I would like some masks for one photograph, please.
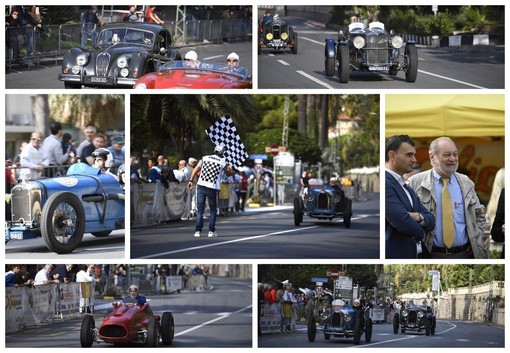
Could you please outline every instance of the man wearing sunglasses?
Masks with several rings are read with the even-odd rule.
[[[43,137],[42,133],[38,132],[33,132],[31,135],[30,142],[25,146],[20,155],[20,164],[21,168],[27,168],[30,170],[29,175],[30,180],[35,180],[40,179],[42,175],[45,167],[49,167],[49,161],[46,154],[42,143],[43,141]]]
[[[239,57],[234,51],[227,56],[227,65],[230,66],[238,66],[239,64]]]
[[[200,62],[198,59],[198,55],[195,51],[191,50],[186,53],[184,58],[185,66],[187,67],[194,68],[198,68],[200,64]]]

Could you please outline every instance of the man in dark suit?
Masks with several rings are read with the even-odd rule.
[[[385,200],[386,210],[385,257],[395,259],[404,259],[409,258],[416,259],[421,252],[421,241],[426,233],[434,229],[435,221],[434,216],[422,205],[415,192],[405,184],[403,175],[410,172],[416,160],[415,156],[416,152],[414,141],[407,135],[391,136],[386,143],[385,156],[386,180],[385,184],[386,192]]]

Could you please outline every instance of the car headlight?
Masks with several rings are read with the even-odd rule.
[[[421,311],[420,310],[417,314],[418,319],[419,318],[422,318],[424,315],[425,314]]]
[[[271,33],[267,33],[266,36],[267,41],[268,40],[272,40],[273,38],[273,34]]]
[[[117,66],[120,68],[124,68],[128,65],[128,61],[126,57],[124,56],[120,56],[117,60]]]
[[[407,310],[403,310],[401,313],[403,317],[407,317],[408,315],[408,311]]]
[[[345,322],[349,322],[351,319],[351,318],[350,314],[345,314],[344,319],[345,317]]]
[[[76,61],[77,65],[84,66],[86,65],[88,60],[88,56],[84,54],[81,54],[77,56]]]
[[[355,48],[360,49],[364,47],[365,45],[365,41],[364,37],[360,36],[356,36],[353,40],[353,44]]]
[[[73,66],[71,70],[73,74],[77,75],[80,74],[81,70],[81,66],[77,65],[76,65],[74,66]]]
[[[137,84],[133,87],[136,89],[147,89],[147,87],[144,83],[140,83],[138,84]]]
[[[312,194],[306,194],[304,197],[305,201],[313,201],[314,198]]]
[[[288,34],[284,32],[285,33],[281,33],[281,39],[286,40],[287,40],[288,36]]]
[[[392,46],[397,49],[401,48],[403,45],[403,41],[402,37],[398,36],[394,36],[393,38],[392,36],[391,42]]]
[[[120,75],[123,77],[127,77],[129,74],[129,70],[127,68],[123,68],[122,70],[121,68]]]
[[[335,194],[334,196],[333,194],[333,199],[332,197],[334,203],[338,203],[340,200],[340,196]]]

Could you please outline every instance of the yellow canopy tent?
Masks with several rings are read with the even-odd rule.
[[[453,138],[460,137],[492,138],[504,136],[504,95],[498,94],[472,94],[446,95],[413,94],[411,95],[386,95],[386,138],[394,135],[407,134],[414,138],[448,136]]]

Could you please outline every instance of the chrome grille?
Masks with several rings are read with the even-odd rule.
[[[38,187],[34,188],[26,188],[24,184],[14,187],[11,193],[11,201],[12,221],[15,223],[30,223],[35,221],[39,221],[41,210],[42,200],[41,191]]]
[[[99,76],[106,76],[108,70],[110,59],[110,55],[106,53],[101,53],[97,55],[96,60],[96,75]]]
[[[366,41],[367,65],[380,65],[387,64],[388,58],[388,38],[386,33],[372,33],[367,36]]]

